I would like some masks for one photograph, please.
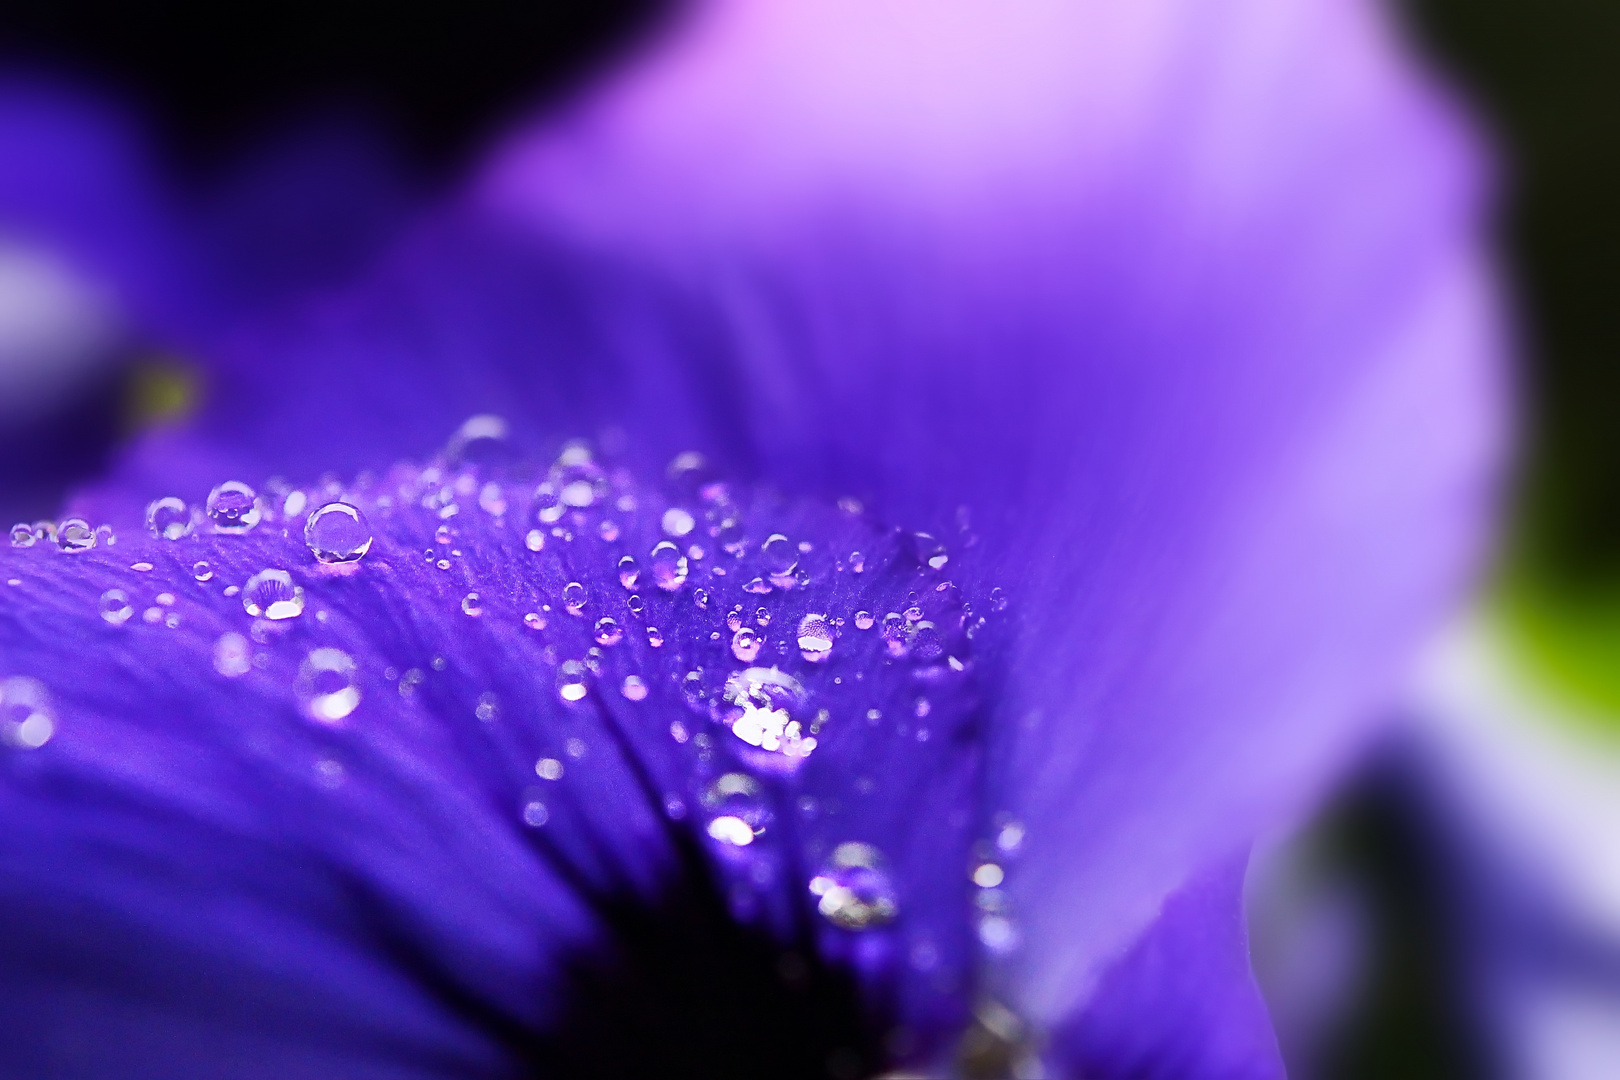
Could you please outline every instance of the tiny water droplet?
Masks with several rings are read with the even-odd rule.
[[[446,456],[452,464],[477,466],[503,464],[515,454],[509,443],[509,426],[503,418],[490,414],[481,414],[467,418],[452,436],[446,448]]]
[[[529,530],[525,538],[525,545],[531,552],[537,552],[543,549],[545,545],[545,539],[544,534],[539,528]]]
[[[343,564],[357,561],[367,554],[373,542],[373,533],[364,515],[358,508],[343,502],[330,502],[318,508],[308,517],[304,531],[304,541],[319,562],[330,564]]]
[[[193,576],[196,581],[201,582],[206,582],[212,579],[213,573],[210,563],[206,560],[198,560],[193,567]]]
[[[639,579],[639,569],[633,556],[625,555],[618,562],[617,566],[618,578],[622,586],[628,590],[635,587]]]
[[[55,540],[61,551],[75,554],[95,547],[97,542],[96,531],[82,518],[70,518],[62,521],[57,527]]]
[[[762,595],[769,594],[772,590],[772,585],[760,577],[755,577],[744,586],[744,591],[756,595]]]
[[[116,626],[123,625],[131,616],[133,611],[128,594],[118,589],[109,589],[101,595],[99,602],[99,610],[102,618],[110,624]]]
[[[818,898],[817,911],[835,926],[852,931],[865,931],[892,922],[899,912],[898,899],[893,882],[884,868],[881,855],[875,847],[865,843],[847,842],[836,847],[830,860],[809,883],[809,891]]]
[[[290,574],[282,569],[270,568],[253,575],[245,584],[241,593],[244,610],[251,616],[282,621],[302,614],[305,605],[304,590],[293,582]]]
[[[294,519],[303,513],[308,504],[308,496],[301,490],[294,490],[286,496],[283,506],[283,515],[290,519]]]
[[[532,630],[540,630],[545,628],[546,622],[544,618],[538,613],[530,611],[523,616],[523,621],[525,626]]]
[[[251,670],[251,650],[248,640],[243,635],[233,632],[223,633],[215,643],[213,651],[213,663],[217,672],[228,678],[237,678]]]
[[[755,612],[755,621],[759,626],[763,628],[768,626],[771,620],[771,614],[765,607],[758,607]]]
[[[797,643],[803,658],[813,663],[825,662],[834,646],[835,630],[826,615],[812,613],[804,616],[800,622],[797,634]]]
[[[596,622],[594,629],[594,637],[599,645],[608,646],[615,646],[623,639],[624,633],[623,629],[612,617],[603,617]]]
[[[649,691],[647,685],[638,675],[628,675],[623,681],[621,688],[622,695],[627,699],[633,701],[643,701],[648,695]]]
[[[685,583],[688,573],[688,561],[675,544],[667,540],[658,543],[652,551],[650,558],[650,568],[655,583],[658,587],[667,591],[679,590]]]
[[[10,542],[13,547],[24,548],[33,546],[38,539],[32,527],[26,523],[17,523],[10,528]]]
[[[927,533],[915,533],[914,540],[918,561],[936,570],[943,569],[949,560],[945,547],[937,538]]]
[[[525,824],[531,827],[537,828],[545,825],[549,819],[549,812],[543,803],[537,800],[529,800],[524,805],[522,812],[522,818]]]
[[[762,641],[752,628],[744,626],[738,629],[731,640],[731,651],[738,660],[745,662],[751,662],[757,658],[762,645]]]
[[[755,837],[753,829],[742,819],[731,815],[722,815],[711,820],[707,828],[710,837],[726,845],[739,847],[751,844]]]
[[[563,589],[563,599],[565,610],[570,614],[577,616],[582,615],[587,604],[587,593],[585,588],[580,582],[571,582]]]
[[[6,742],[23,749],[39,749],[55,735],[57,724],[54,706],[47,688],[39,680],[26,676],[14,676],[0,680],[0,731]]]
[[[147,506],[145,520],[147,529],[156,537],[172,541],[182,539],[193,531],[194,521],[191,511],[185,502],[177,497],[171,496],[154,500]]]
[[[334,723],[349,716],[359,704],[361,695],[356,683],[356,667],[352,658],[340,649],[329,647],[313,649],[300,665],[300,691],[305,699],[308,712],[313,719],[326,723]]]
[[[700,588],[694,591],[693,597],[695,605],[701,610],[706,609],[709,601],[708,593],[704,589]]]
[[[254,489],[239,481],[226,481],[211,490],[206,503],[206,513],[217,533],[241,534],[249,531],[259,524],[261,517]]]
[[[575,702],[585,697],[587,692],[587,669],[581,661],[569,660],[558,666],[558,695],[564,702]]]
[[[482,616],[483,610],[480,595],[476,592],[469,592],[463,598],[460,606],[464,614],[474,617]]]
[[[865,566],[865,562],[863,554],[859,550],[851,553],[849,560],[850,569],[857,574],[864,572]]]
[[[875,621],[873,615],[868,611],[863,610],[857,612],[854,616],[854,623],[857,629],[864,630],[862,631],[871,629]]]
[[[663,646],[665,639],[660,629],[654,625],[647,628],[647,637],[649,645],[654,648],[659,648]]]

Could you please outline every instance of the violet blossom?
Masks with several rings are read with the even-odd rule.
[[[618,74],[502,143],[462,196],[417,221],[360,281],[205,323],[206,400],[186,421],[145,433],[47,529],[24,526],[0,559],[0,855],[3,1072],[84,1076],[1277,1076],[1282,1064],[1248,965],[1240,892],[1249,843],[1305,810],[1364,735],[1411,651],[1466,585],[1485,535],[1499,434],[1498,327],[1478,239],[1479,165],[1459,123],[1367,3],[820,3],[702,5]],[[162,304],[127,300],[136,319],[207,308],[207,291],[179,272]]]

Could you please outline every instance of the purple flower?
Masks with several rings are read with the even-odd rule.
[[[1305,808],[1364,730],[1412,647],[1464,585],[1481,540],[1498,437],[1497,332],[1475,236],[1477,168],[1456,124],[1360,3],[1293,4],[792,5],[717,4],[697,11],[634,67],[502,148],[462,199],[418,223],[364,280],[210,336],[209,400],[189,422],[145,436],[45,537],[3,556],[0,876],[5,1067],[28,1076],[868,1075],[891,1066],[932,1075],[1277,1076],[1281,1064],[1248,968],[1239,894],[1248,843]]]

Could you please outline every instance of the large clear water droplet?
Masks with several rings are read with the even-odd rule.
[[[268,568],[252,576],[243,587],[241,595],[244,610],[251,616],[275,620],[284,620],[301,615],[305,607],[304,590],[293,582],[290,574],[282,569]]]
[[[356,667],[352,658],[340,649],[325,647],[312,650],[300,666],[300,688],[308,713],[313,719],[326,723],[334,723],[348,717],[360,703],[361,694],[356,682]]]
[[[69,553],[78,553],[96,547],[97,536],[93,527],[82,518],[69,518],[60,522],[57,527],[55,540],[60,550]]]
[[[667,591],[674,591],[680,589],[687,579],[688,571],[687,559],[673,542],[665,540],[657,544],[650,555],[650,568],[655,584]]]
[[[17,523],[10,528],[10,542],[13,547],[24,548],[33,546],[38,538],[32,526],[26,523]]]
[[[330,502],[316,509],[307,519],[304,531],[304,539],[312,554],[322,563],[337,564],[356,562],[366,555],[373,542],[373,533],[364,515],[358,508],[343,502]]]
[[[99,613],[104,620],[114,626],[123,625],[131,617],[133,610],[128,594],[121,589],[109,589],[102,594],[99,600]]]
[[[870,844],[850,842],[838,845],[828,862],[809,883],[809,891],[818,898],[817,911],[835,926],[852,931],[866,931],[892,922],[899,912],[898,897],[892,880],[884,868],[881,854]]]
[[[761,559],[767,576],[774,585],[784,588],[791,588],[795,583],[794,574],[799,554],[796,547],[788,537],[783,534],[777,533],[770,535],[760,549]]]
[[[146,509],[146,527],[155,537],[172,541],[181,539],[193,532],[194,520],[190,509],[184,501],[173,495],[153,500]]]
[[[218,485],[209,494],[206,505],[206,513],[216,533],[239,534],[245,533],[257,526],[261,519],[261,512],[258,508],[254,489],[242,482],[232,480]]]
[[[0,734],[9,745],[25,749],[37,749],[50,740],[55,733],[57,726],[55,711],[49,692],[39,680],[25,676],[14,676],[0,680]]]

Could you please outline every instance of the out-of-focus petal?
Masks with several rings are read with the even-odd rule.
[[[1244,859],[1239,858],[1195,878],[1168,899],[1157,920],[1103,976],[1092,1004],[1081,1015],[1063,1024],[1055,1034],[1050,1056],[1070,1075],[1137,1078],[1206,1077],[1212,1080],[1281,1080],[1284,1073],[1271,1023],[1251,972],[1243,906]]]

